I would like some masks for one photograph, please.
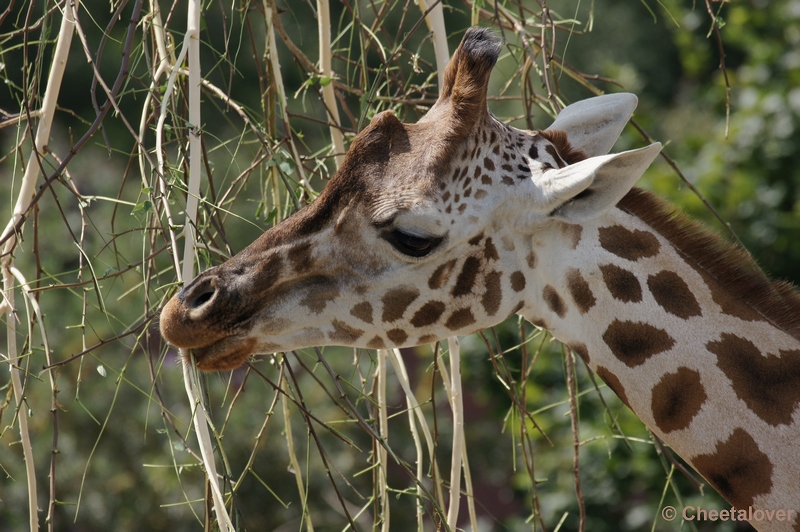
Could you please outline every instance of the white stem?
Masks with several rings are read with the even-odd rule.
[[[34,193],[34,189],[40,167],[37,161],[38,156],[43,155],[48,144],[57,101],[69,53],[69,50],[75,27],[74,9],[78,8],[79,0],[66,0],[64,8],[64,12],[46,88],[40,112],[40,117],[33,148],[29,157],[12,217],[3,232],[3,237],[14,231],[14,226],[27,211]],[[16,244],[16,235],[12,235],[5,243],[2,254],[7,257]],[[10,262],[10,258],[4,258],[3,262]]]
[[[33,453],[27,421],[28,410],[24,405],[22,379],[17,365],[19,357],[16,342],[16,327],[14,311],[14,298],[13,251],[17,242],[15,226],[29,209],[40,168],[38,158],[44,154],[49,140],[57,101],[65,70],[72,38],[75,30],[75,10],[79,4],[79,0],[66,0],[64,7],[64,15],[62,20],[39,116],[39,121],[32,148],[22,180],[12,216],[3,232],[3,237],[9,236],[2,249],[2,258],[0,262],[2,269],[4,301],[1,309],[9,315],[6,323],[8,354],[3,357],[8,362],[16,404],[17,403],[20,434],[25,462],[29,504],[29,525],[31,530],[38,530],[38,510],[37,489]]]
[[[302,501],[302,509],[306,523],[309,532],[313,532],[313,522],[307,504],[307,493],[303,481],[302,474],[296,454],[293,437],[289,407],[289,400],[287,396],[283,394],[282,401],[282,408],[284,419],[284,428],[291,468],[292,468],[297,486],[299,495]],[[288,391],[288,381],[284,375],[282,381],[279,385]],[[284,359],[284,365],[289,363]]]
[[[386,402],[386,384],[387,370],[386,363],[388,356],[388,350],[382,349],[377,350],[377,404],[380,434],[386,445],[382,445],[378,442],[375,443],[379,465],[378,474],[379,495],[381,502],[381,530],[385,532],[389,532],[390,516],[390,506],[388,496],[387,471],[388,459],[388,453],[386,447],[388,444],[388,408]]]
[[[201,75],[200,54],[200,21],[202,5],[199,0],[189,0],[187,16],[187,30],[183,48],[188,51],[189,79],[188,83],[189,101],[189,178],[184,232],[183,279],[187,280],[193,278],[195,232],[202,165],[202,152],[200,138],[201,117],[200,96]],[[209,420],[201,400],[202,390],[195,365],[186,363],[182,366],[186,392],[194,411],[193,422],[211,492],[218,525],[224,531],[235,531],[225,507],[224,499],[219,486],[211,439],[208,428]],[[183,360],[188,360],[187,353],[182,349],[181,356]]]
[[[331,77],[331,81],[322,87],[323,101],[328,113],[331,124],[329,128],[333,145],[337,169],[344,162],[344,138],[340,128],[341,124],[332,81],[334,76],[332,69],[332,55],[330,9],[328,0],[317,0],[317,9],[319,36],[320,71],[323,76]]]
[[[439,91],[443,86],[445,68],[450,60],[450,56],[446,36],[447,36],[444,22],[442,2],[438,2],[431,10],[426,17],[426,23],[432,34],[438,77]],[[424,14],[428,9],[428,4],[429,0],[418,0],[418,5]]]
[[[274,0],[264,0],[264,6],[267,29],[268,43],[268,52],[272,70],[275,80],[275,85],[282,117],[286,131],[284,133],[287,138],[299,177],[299,180],[303,187],[310,191],[312,190],[306,178],[302,163],[293,140],[288,114],[288,105],[281,73],[275,36],[272,20],[278,14],[272,10],[278,11],[274,4]],[[272,5],[267,4],[272,1]]]
[[[32,326],[34,319],[31,315],[31,309],[33,309],[33,314],[38,325],[45,352],[46,362],[48,366],[52,364],[49,340],[44,324],[44,318],[39,303],[32,294],[28,283],[23,274],[16,267],[12,267],[8,269],[20,284],[24,294],[29,326],[28,337],[33,339],[33,333]],[[22,431],[22,423],[24,420],[25,426],[23,441],[23,449],[27,445],[28,452],[32,454],[31,443],[27,428],[27,412],[21,408],[21,404],[16,394],[21,389],[13,385],[15,393],[15,399],[20,408],[19,412],[20,428]],[[55,401],[56,385],[55,381],[54,370],[48,371],[53,401]],[[34,475],[33,466],[33,459],[29,460],[26,456],[26,473],[30,475]],[[48,512],[47,520],[51,520],[53,516]],[[51,500],[50,507],[50,511],[52,511],[54,501]],[[17,381],[19,381],[19,371],[15,368],[17,375]],[[34,489],[35,487],[35,476],[34,478]],[[27,470],[30,465],[30,471]],[[33,496],[35,501],[36,495]]]
[[[450,487],[450,501],[447,518],[448,525],[451,530],[456,530],[460,502],[461,468],[464,445],[463,416],[463,402],[461,386],[460,357],[460,345],[457,337],[449,337],[448,342],[450,361],[450,385],[446,388],[451,407],[453,418],[453,436],[451,462]]]
[[[38,514],[37,489],[32,446],[27,422],[28,410],[24,403],[25,399],[22,393],[23,387],[18,362],[16,338],[15,317],[13,313],[9,311],[7,323],[7,341],[8,355],[1,354],[8,364],[12,382],[12,386],[17,407],[17,416],[26,471],[29,505],[29,524],[31,532],[38,530]],[[5,298],[10,308],[14,308],[14,280],[10,268],[3,267],[3,280],[5,291]]]
[[[400,384],[405,394],[408,408],[410,430],[414,441],[417,458],[417,469],[416,473],[418,478],[423,478],[424,462],[422,447],[415,421],[416,417],[425,437],[430,459],[436,470],[436,479],[440,477],[434,455],[434,447],[430,429],[418,402],[412,390],[405,365],[399,350],[395,348],[390,351],[391,361]],[[417,512],[418,530],[423,530],[423,512],[421,487],[417,484]],[[441,483],[437,483],[437,491],[441,487]]]

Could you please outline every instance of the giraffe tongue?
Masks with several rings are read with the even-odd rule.
[[[226,337],[209,345],[191,350],[194,355],[197,368],[203,371],[223,371],[235,369],[242,365],[246,361],[247,357],[254,353],[256,348],[256,340],[252,338],[248,338]]]

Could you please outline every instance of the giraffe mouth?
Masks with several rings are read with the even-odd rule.
[[[194,356],[196,367],[203,371],[226,371],[235,369],[244,364],[248,357],[257,351],[257,342],[255,338],[249,338],[234,336],[229,336],[202,347],[193,348],[191,351]]]

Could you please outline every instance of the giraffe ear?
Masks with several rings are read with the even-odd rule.
[[[628,93],[619,93],[595,97],[577,102],[565,108],[548,129],[561,130],[565,131],[572,146],[587,153],[590,157],[604,155],[609,152],[636,108],[638,100],[635,95]]]
[[[579,223],[598,217],[616,205],[628,192],[661,151],[661,143],[655,143],[647,147],[615,154],[593,157],[566,167],[545,172],[541,183],[542,203],[542,210],[549,212],[549,216],[575,223]]]

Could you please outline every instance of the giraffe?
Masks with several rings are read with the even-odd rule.
[[[499,39],[487,29],[470,28],[446,69],[441,97],[417,124],[403,124],[390,110],[377,114],[353,142],[340,169],[315,201],[268,231],[233,258],[198,275],[166,304],[159,319],[162,336],[172,345],[192,350],[199,370],[232,370],[252,355],[326,345],[381,348],[414,346],[485,329],[516,313],[569,346],[652,431],[692,465],[735,509],[731,519],[749,519],[758,530],[800,530],[800,296],[789,284],[771,282],[744,252],[732,247],[649,192],[632,187],[661,150],[660,143],[616,154],[608,153],[638,104],[632,94],[602,95],[567,106],[546,130],[522,131],[501,123],[487,109],[488,79],[501,49]]]

